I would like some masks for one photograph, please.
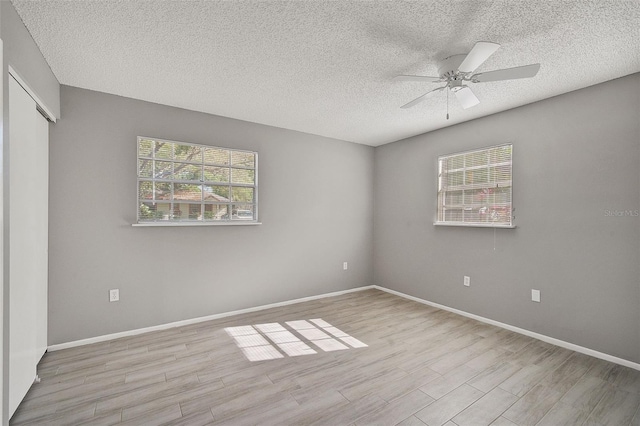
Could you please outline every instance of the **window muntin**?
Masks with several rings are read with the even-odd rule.
[[[138,137],[137,148],[138,170],[137,175],[138,189],[137,212],[138,223],[159,222],[229,222],[248,221],[257,222],[257,163],[258,157],[256,152],[239,150],[150,138]]]
[[[506,144],[487,148],[442,156],[438,157],[438,190],[437,225],[458,225],[504,227],[512,227],[512,144]]]

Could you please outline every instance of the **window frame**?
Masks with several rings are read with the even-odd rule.
[[[482,227],[495,228],[516,228],[514,221],[513,183],[513,143],[506,143],[486,147],[439,155],[436,161],[436,212],[434,226]],[[464,163],[462,168],[454,169],[456,172],[463,171],[463,180],[462,185],[457,185],[463,193],[464,197],[464,190],[482,189],[482,184],[466,184],[466,172],[480,169],[486,166],[486,168],[503,166],[508,164],[510,172],[509,187],[509,196],[510,202],[507,203],[510,208],[508,217],[510,221],[489,222],[491,221],[475,221],[465,222],[464,219],[455,221],[450,220],[448,221],[444,220],[444,210],[446,205],[441,198],[442,186],[445,176],[442,171],[442,161],[450,158],[485,152],[488,154],[493,150],[506,147],[510,147],[509,162],[487,162],[485,166],[468,166]],[[464,198],[460,205],[464,211],[467,211],[467,206],[474,203],[465,203]],[[490,188],[488,181],[485,188]],[[494,206],[501,203],[493,203]]]
[[[215,226],[260,225],[258,218],[258,152],[249,150],[177,141],[151,137],[138,136],[136,146],[136,221],[132,226]],[[202,148],[199,161],[187,160],[176,158],[175,150],[172,148],[171,158],[156,158],[156,149],[150,157],[140,156],[140,145],[142,141],[151,141],[185,146]],[[141,204],[146,203],[159,203],[169,205],[169,212],[173,211],[186,203],[188,211],[185,218],[174,219],[171,213],[168,219],[160,218],[141,218]],[[150,177],[141,176],[140,160],[151,160],[153,165],[158,161],[171,163],[171,178],[157,178],[152,172]],[[174,200],[173,192],[176,184],[195,185],[200,186],[201,196],[199,201],[191,200]],[[228,200],[218,202],[205,200],[203,185],[228,187]],[[200,167],[200,179],[175,179],[175,164],[188,164]],[[228,168],[228,181],[209,181],[204,178],[204,167]],[[206,161],[204,151],[206,149],[217,149],[227,151],[229,156],[228,164],[222,164]],[[234,188],[251,188],[253,192],[252,202],[234,202],[232,195]],[[232,183],[233,170],[253,170],[253,183]],[[233,218],[233,205],[244,205],[250,205],[253,209],[253,219],[248,219]],[[232,164],[233,153],[247,153],[253,155],[253,167]],[[171,195],[168,200],[160,200],[155,198],[155,187],[158,183],[170,185]],[[215,210],[215,206],[226,206],[228,219],[206,219],[206,212]],[[141,198],[141,182],[151,182],[153,187],[153,198],[149,200]],[[200,207],[200,218],[192,218],[192,204]],[[207,206],[211,206],[208,211]]]

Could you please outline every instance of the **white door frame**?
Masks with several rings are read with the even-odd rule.
[[[4,65],[3,46],[2,40],[0,38],[0,74],[2,78],[0,85],[0,142],[0,276],[2,276],[2,283],[0,290],[0,425],[6,426],[9,422],[9,344],[10,337],[8,332],[10,327],[9,314],[9,304],[8,295],[10,291],[9,248],[10,239],[9,226],[10,222],[9,207],[9,190],[10,178],[8,174],[10,170],[9,158],[10,146],[8,123],[8,82],[12,76],[36,103],[37,109],[46,119],[52,122],[56,121],[55,116],[42,100],[13,67]]]

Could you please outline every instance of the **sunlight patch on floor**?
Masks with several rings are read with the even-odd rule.
[[[367,347],[366,344],[335,327],[321,319],[288,321],[284,323],[293,331],[291,331],[279,323],[270,323],[224,328],[228,335],[233,338],[236,344],[242,351],[249,361],[258,361],[282,358],[286,355],[291,357],[315,354],[318,352],[307,344],[307,342],[326,352]]]

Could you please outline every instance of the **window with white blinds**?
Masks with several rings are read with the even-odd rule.
[[[161,222],[186,222],[184,223],[257,221],[257,172],[258,156],[255,152],[139,137],[137,142],[138,176],[138,192],[137,215],[138,223]]]
[[[455,225],[505,227],[513,227],[512,217],[512,145],[509,144],[442,156],[438,157],[438,205],[436,225]]]

